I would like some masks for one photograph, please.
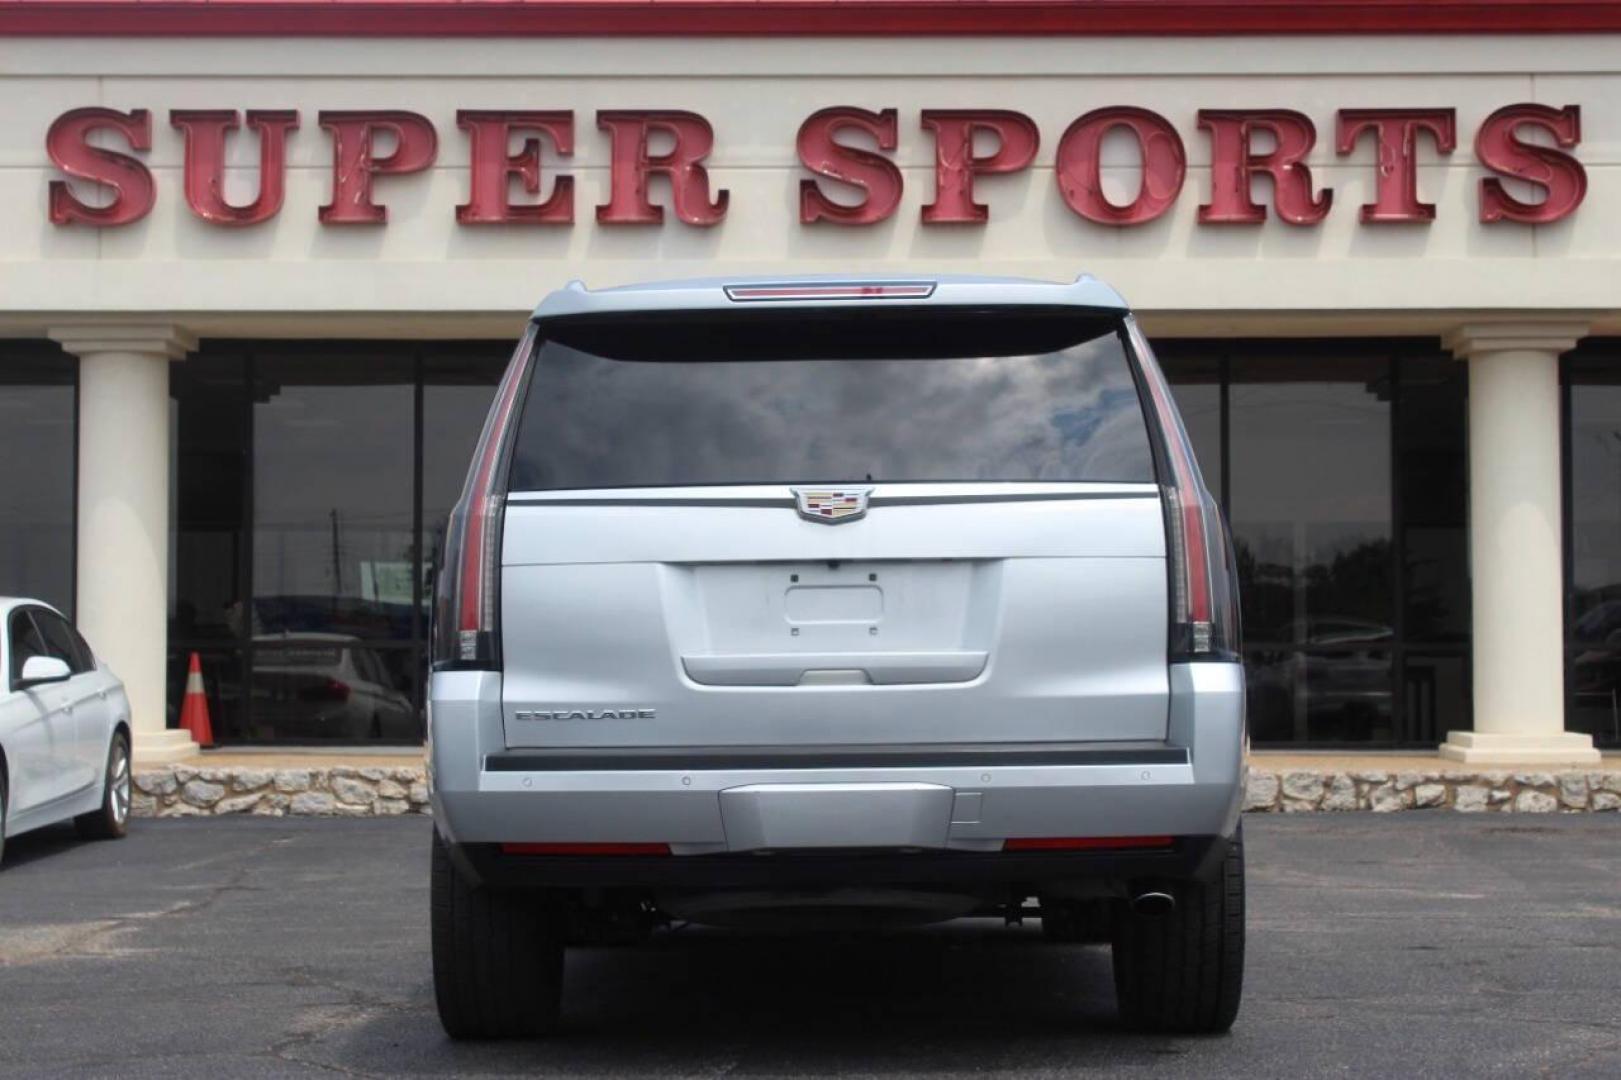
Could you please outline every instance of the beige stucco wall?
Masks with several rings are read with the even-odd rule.
[[[0,40],[0,335],[52,336],[81,357],[82,401],[141,397],[80,429],[80,608],[111,614],[92,636],[101,652],[149,687],[137,712],[137,753],[152,759],[186,753],[185,737],[161,731],[162,568],[132,612],[121,593],[139,550],[161,551],[165,541],[167,393],[160,367],[205,336],[511,336],[544,292],[577,277],[593,285],[695,275],[960,271],[1067,279],[1088,270],[1121,288],[1155,334],[1444,334],[1470,363],[1475,652],[1497,666],[1474,686],[1479,730],[1452,736],[1447,752],[1473,762],[1598,760],[1587,738],[1563,732],[1560,678],[1557,356],[1586,333],[1621,333],[1621,47],[1617,36],[1144,39],[364,39]],[[1209,190],[1209,140],[1195,125],[1198,108],[1295,108],[1316,122],[1315,181],[1334,189],[1334,210],[1319,226],[1197,226],[1196,212]],[[608,147],[593,114],[607,108],[675,108],[701,112],[715,127],[711,179],[731,192],[730,214],[718,227],[598,227],[591,208],[606,199]],[[1177,125],[1189,155],[1188,180],[1172,213],[1141,228],[1089,224],[1064,207],[1053,176],[1053,153],[1067,124],[1090,109],[1126,104],[1155,110]],[[454,121],[457,108],[572,109],[576,115],[575,224],[568,228],[457,226],[454,208],[466,199],[468,143]],[[286,206],[274,221],[241,230],[205,224],[183,202],[181,136],[167,121],[173,108],[298,109],[303,124],[290,143]],[[1546,226],[1480,224],[1474,134],[1491,111],[1519,102],[1581,106],[1588,198],[1571,218]],[[158,203],[149,218],[115,230],[50,224],[45,131],[63,111],[91,105],[152,111]],[[798,223],[795,135],[805,116],[833,105],[898,109],[906,198],[894,218],[868,229]],[[918,123],[921,108],[1016,108],[1038,121],[1043,147],[1030,171],[980,181],[976,194],[992,208],[987,226],[922,227],[918,211],[933,196],[933,141]],[[331,187],[331,149],[318,110],[400,108],[426,114],[439,130],[439,159],[428,173],[378,180],[376,197],[391,214],[387,227],[321,227],[316,216]],[[1460,148],[1444,161],[1421,139],[1420,197],[1439,206],[1432,225],[1362,226],[1357,212],[1376,182],[1372,140],[1339,159],[1332,136],[1340,107],[1455,107]],[[231,149],[230,197],[244,203],[255,195],[257,140],[238,136]],[[1105,146],[1109,194],[1123,203],[1136,191],[1135,150]],[[138,512],[116,519],[141,542],[95,527],[132,499]],[[142,364],[148,376],[135,391],[121,373]],[[1536,608],[1535,626],[1514,613]]]
[[[1577,311],[1601,328],[1621,328],[1621,49],[1614,37],[1223,38],[1219,39],[329,40],[34,39],[0,43],[0,333],[36,333],[44,314],[185,314],[198,332],[329,332],[366,315],[396,313],[413,332],[510,332],[512,316],[570,277],[605,285],[646,278],[741,272],[970,271],[1066,279],[1085,269],[1112,282],[1165,329],[1351,332],[1361,329],[1444,329],[1460,310]],[[1208,140],[1194,125],[1198,107],[1298,108],[1318,125],[1314,174],[1336,192],[1333,212],[1318,226],[1196,226],[1196,209],[1208,192]],[[729,216],[719,227],[598,227],[591,208],[606,197],[607,140],[594,126],[598,108],[676,107],[703,113],[717,130],[711,177],[732,193]],[[1085,222],[1062,205],[1052,173],[1053,151],[1067,123],[1090,108],[1129,103],[1159,111],[1179,128],[1190,156],[1187,183],[1173,212],[1146,226],[1121,230]],[[468,149],[457,108],[572,108],[576,115],[576,223],[570,228],[458,227],[453,208],[466,198]],[[273,222],[241,230],[208,225],[191,215],[181,192],[182,135],[167,124],[170,108],[298,108],[302,127],[291,137],[287,205]],[[1491,110],[1520,101],[1581,105],[1589,196],[1572,218],[1548,227],[1479,224],[1473,134]],[[45,129],[65,109],[88,105],[152,110],[158,205],[146,220],[118,229],[52,226],[46,216]],[[863,230],[798,223],[795,131],[811,111],[836,104],[899,109],[906,201],[892,220]],[[978,183],[992,218],[988,226],[922,227],[917,212],[933,195],[932,140],[917,122],[922,107],[1005,107],[1026,112],[1040,124],[1043,146],[1031,171]],[[432,172],[377,181],[391,220],[386,227],[320,227],[315,213],[330,189],[331,149],[318,109],[397,107],[425,113],[439,129],[439,158]],[[1440,207],[1431,226],[1363,226],[1357,216],[1375,181],[1371,138],[1344,159],[1332,147],[1335,110],[1355,106],[1455,106],[1460,148],[1444,162],[1421,140],[1420,196]],[[256,140],[243,131],[233,141],[233,197],[246,202],[255,190]],[[1111,147],[1117,198],[1136,184],[1128,147]]]

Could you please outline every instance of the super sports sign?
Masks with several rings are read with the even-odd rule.
[[[1129,229],[1160,218],[1182,197],[1189,178],[1186,145],[1177,127],[1159,113],[1131,106],[1110,106],[1079,115],[1058,137],[1053,173],[1062,200],[1080,219]],[[1201,225],[1255,225],[1275,216],[1293,226],[1313,226],[1331,213],[1334,192],[1318,186],[1307,161],[1319,138],[1312,119],[1294,109],[1198,109],[1195,136],[1207,141],[1212,169],[1197,218]],[[726,219],[730,193],[712,186],[707,166],[715,150],[716,132],[705,116],[681,110],[608,110],[595,113],[596,137],[606,141],[610,164],[609,200],[593,209],[603,226],[659,226],[669,210],[685,226],[714,227]],[[565,163],[576,147],[576,118],[570,110],[461,110],[456,124],[467,136],[468,191],[455,220],[471,227],[568,227],[577,219],[573,178],[561,168],[543,186],[542,151]],[[203,109],[170,111],[169,123],[184,141],[183,196],[194,215],[213,226],[249,227],[273,220],[283,209],[288,143],[302,126],[296,110]],[[1485,171],[1476,198],[1480,222],[1543,224],[1569,217],[1585,198],[1588,177],[1572,151],[1581,142],[1580,107],[1517,103],[1492,112],[1474,133],[1473,157]],[[805,175],[799,182],[798,216],[805,226],[872,226],[897,214],[906,183],[892,155],[902,139],[898,110],[838,106],[817,111],[802,122],[793,141]],[[157,181],[139,156],[153,147],[153,120],[149,110],[74,109],[58,117],[45,135],[46,152],[65,178],[49,183],[49,219],[60,226],[126,227],[148,215],[158,197]],[[387,223],[386,188],[430,168],[440,155],[439,133],[428,117],[404,110],[320,110],[315,121],[331,145],[330,197],[317,214],[326,226],[379,226]],[[913,136],[933,141],[933,197],[920,211],[924,225],[986,225],[993,208],[975,196],[978,177],[1019,173],[1032,167],[1043,135],[1028,115],[1005,109],[923,109]],[[1458,134],[1454,108],[1338,109],[1333,134],[1335,153],[1346,157],[1366,140],[1376,146],[1374,200],[1359,207],[1360,222],[1375,225],[1429,223],[1437,209],[1420,197],[1419,164],[1456,153]],[[259,143],[257,198],[245,203],[228,201],[224,181],[227,142],[239,135],[243,121]],[[1103,140],[1118,132],[1135,142],[1142,178],[1130,202],[1109,197],[1101,180]],[[1270,204],[1255,201],[1253,179],[1269,178]],[[666,194],[655,200],[650,180],[667,180]],[[1503,181],[1523,181],[1517,195]]]

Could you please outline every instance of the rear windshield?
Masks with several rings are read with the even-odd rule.
[[[509,489],[532,490],[657,486],[852,482],[1045,481],[1151,482],[1154,474],[1147,430],[1117,318],[1076,309],[841,309],[815,312],[714,312],[559,319],[545,325],[514,446]]]

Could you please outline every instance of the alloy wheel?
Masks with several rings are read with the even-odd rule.
[[[111,791],[111,808],[115,821],[121,825],[127,820],[131,802],[131,777],[129,753],[122,740],[115,740],[112,759],[110,763],[108,781]]]

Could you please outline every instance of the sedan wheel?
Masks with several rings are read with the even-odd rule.
[[[92,839],[113,839],[125,836],[132,799],[130,747],[128,737],[121,731],[114,734],[109,750],[102,803],[98,809],[77,817],[73,820],[81,836]]]
[[[130,757],[127,749],[120,740],[115,740],[112,749],[112,757],[108,781],[111,791],[112,800],[111,809],[114,817],[120,825],[127,823],[131,801],[131,786]]]

